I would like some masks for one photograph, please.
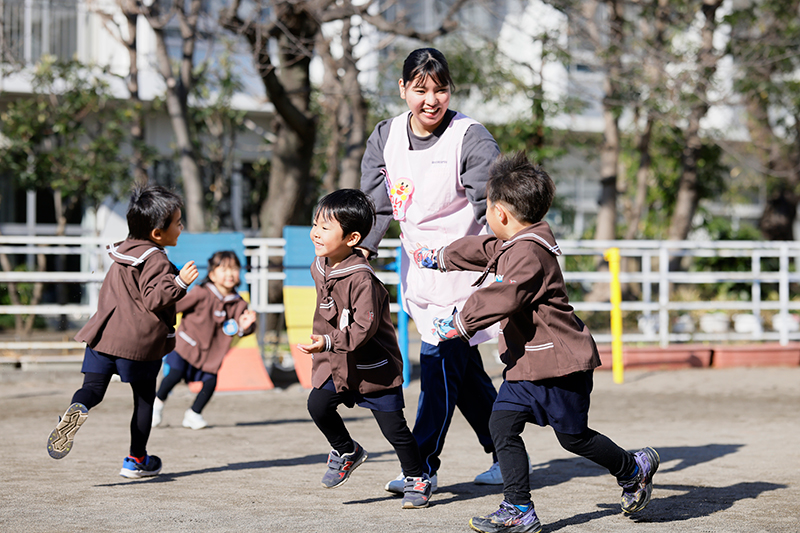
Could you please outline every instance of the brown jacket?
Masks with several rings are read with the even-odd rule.
[[[388,291],[377,278],[368,262],[359,254],[353,253],[332,270],[326,258],[317,257],[311,267],[311,273],[317,289],[317,306],[314,317],[313,333],[325,336],[326,350],[313,355],[312,376],[312,385],[319,389],[331,375],[337,391],[351,390],[364,394],[388,389],[402,385],[402,361],[393,324],[390,318]]]
[[[180,278],[178,270],[168,259],[165,250],[150,241],[130,239],[106,247],[113,262],[108,271],[100,291],[97,311],[77,334],[75,340],[86,343],[97,351],[123,358],[138,361],[154,361],[160,359],[175,347],[175,303],[185,295],[187,287]]]
[[[224,333],[222,327],[224,322],[231,319],[238,323],[239,318],[249,305],[237,294],[223,296],[210,281],[194,288],[176,304],[176,311],[183,314],[177,333],[175,349],[181,357],[195,367],[212,374],[217,374],[224,358],[230,347],[233,337]],[[255,323],[245,331],[238,331],[237,335],[242,336],[252,333],[255,329]]]
[[[495,282],[476,291],[468,300],[454,321],[459,335],[468,340],[475,332],[501,320],[499,347],[501,360],[507,365],[503,376],[510,381],[534,381],[592,369],[600,365],[597,349],[589,330],[575,314],[568,300],[562,273],[556,258],[561,253],[548,224],[543,220],[524,229],[505,242],[493,236],[471,236],[457,240],[439,252],[440,268],[444,270],[484,270],[479,283],[491,272],[495,274]]]

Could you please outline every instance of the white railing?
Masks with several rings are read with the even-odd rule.
[[[701,341],[776,340],[784,344],[800,337],[791,320],[780,320],[774,331],[763,327],[765,312],[787,317],[791,312],[800,310],[800,301],[795,301],[790,291],[791,284],[800,282],[800,274],[789,267],[794,263],[800,265],[800,242],[719,241],[715,242],[673,241],[588,241],[566,240],[559,243],[564,255],[560,259],[566,282],[586,284],[608,283],[610,274],[602,269],[571,270],[566,258],[585,256],[600,259],[607,248],[618,247],[622,257],[635,259],[637,270],[620,273],[621,284],[637,288],[638,300],[622,301],[622,311],[640,314],[650,326],[642,331],[624,331],[623,342],[657,342],[664,345],[674,342]],[[64,305],[46,303],[35,305],[0,305],[0,314],[68,315],[88,318],[96,308],[99,288],[104,276],[103,268],[106,242],[94,237],[34,237],[0,236],[0,254],[46,254],[77,255],[81,257],[81,272],[0,272],[0,283],[80,283],[84,288],[83,302]],[[282,303],[270,303],[270,292],[278,289],[286,275],[276,265],[285,254],[284,239],[244,238],[248,269],[245,280],[250,292],[251,307],[260,314],[283,313]],[[674,331],[673,318],[677,313],[693,311],[736,311],[753,314],[756,326],[745,332],[684,332]],[[683,285],[711,284],[724,282],[742,283],[749,285],[749,298],[729,301],[693,301],[675,300],[671,287]],[[669,272],[669,259],[676,256],[692,258],[707,257],[744,258],[749,264],[748,271]],[[394,260],[399,239],[385,239],[381,245],[377,269],[380,278],[388,285],[396,285],[400,279],[395,271],[381,270],[381,265]],[[610,302],[594,302],[573,300],[573,305],[579,315],[594,312],[611,312]],[[610,333],[594,330],[598,343],[610,343]],[[765,285],[776,286],[777,299],[766,299]],[[763,259],[777,258],[777,269],[766,270]],[[23,343],[0,343],[0,349],[23,349]],[[392,305],[393,313],[398,311],[397,303]]]

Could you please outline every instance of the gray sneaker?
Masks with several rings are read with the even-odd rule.
[[[357,442],[353,441],[355,446],[354,452],[340,456],[336,450],[331,450],[327,464],[327,469],[321,481],[324,488],[335,488],[346,482],[353,470],[354,470],[368,458],[368,454]]]
[[[88,410],[82,403],[73,403],[69,407],[59,421],[56,427],[51,433],[48,439],[47,448],[49,455],[55,459],[60,459],[67,455],[71,450],[74,438],[78,430],[88,417]]]
[[[404,493],[406,476],[401,472],[396,478],[388,482],[385,486],[386,491],[399,495],[403,495]],[[436,474],[430,476],[431,488],[431,492],[434,493],[438,490],[438,475]]]
[[[424,474],[420,477],[406,477],[404,483],[404,494],[402,504],[402,509],[409,509],[424,508],[428,506],[432,490],[431,480],[427,474]]]
[[[652,483],[653,477],[659,466],[660,462],[660,458],[657,452],[653,448],[647,447],[633,454],[638,467],[638,472],[633,478],[626,480],[618,480],[618,483],[623,489],[621,500],[621,506],[624,513],[634,513],[643,509],[650,501],[653,487]]]

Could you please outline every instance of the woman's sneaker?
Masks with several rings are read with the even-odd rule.
[[[150,455],[146,455],[143,462],[139,462],[129,456],[124,459],[120,475],[127,478],[135,479],[155,476],[159,474],[162,468],[162,463],[159,457]]]
[[[503,500],[498,510],[488,515],[470,518],[469,525],[473,530],[484,533],[537,533],[541,532],[542,526],[531,503],[529,510],[524,512],[520,510],[514,505]]]
[[[404,494],[402,504],[402,508],[407,509],[426,508],[429,504],[432,488],[431,480],[427,474],[424,474],[420,477],[406,477],[404,481]]]
[[[650,502],[653,487],[652,483],[653,477],[659,466],[660,462],[660,458],[657,452],[653,448],[647,447],[633,454],[638,467],[638,472],[633,478],[626,480],[618,480],[618,483],[623,489],[621,500],[621,505],[623,512],[630,514],[641,510]]]
[[[74,438],[78,430],[88,417],[88,410],[82,403],[72,403],[59,420],[56,427],[49,436],[47,445],[47,449],[50,456],[55,459],[60,459],[67,455],[71,450]]]
[[[181,426],[197,430],[202,429],[208,426],[201,413],[195,413],[190,407],[185,413],[183,421]]]
[[[156,427],[160,425],[162,421],[163,417],[164,402],[158,398],[155,398],[153,406],[153,415],[151,427]]]
[[[353,441],[355,446],[355,451],[340,456],[336,450],[331,450],[328,458],[327,469],[321,481],[324,488],[334,488],[339,486],[346,482],[353,470],[354,470],[368,458],[368,454],[357,442]]]

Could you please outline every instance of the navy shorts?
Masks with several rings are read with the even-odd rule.
[[[87,345],[85,352],[81,372],[86,373],[94,373],[106,375],[118,374],[122,382],[130,383],[145,380],[156,380],[161,367],[161,360],[151,361],[135,361],[96,351]]]
[[[338,392],[342,397],[344,405],[351,408],[355,405],[375,411],[384,412],[392,412],[401,410],[405,407],[402,387],[398,386],[387,390],[363,395],[357,392],[351,391]],[[330,391],[336,393],[336,389],[331,377],[323,385],[321,389]]]
[[[590,402],[590,396],[593,386],[593,371],[571,373],[566,376],[535,381],[504,381],[499,389],[497,398],[493,406],[493,411],[518,411],[530,414],[532,422],[540,426],[550,426],[558,432],[573,435],[581,434],[588,426],[588,413]]]
[[[176,372],[179,375],[187,382],[195,382],[206,381],[215,378],[216,374],[209,373],[195,367],[181,357],[179,353],[174,350],[165,356],[165,363],[169,368],[168,373]]]

